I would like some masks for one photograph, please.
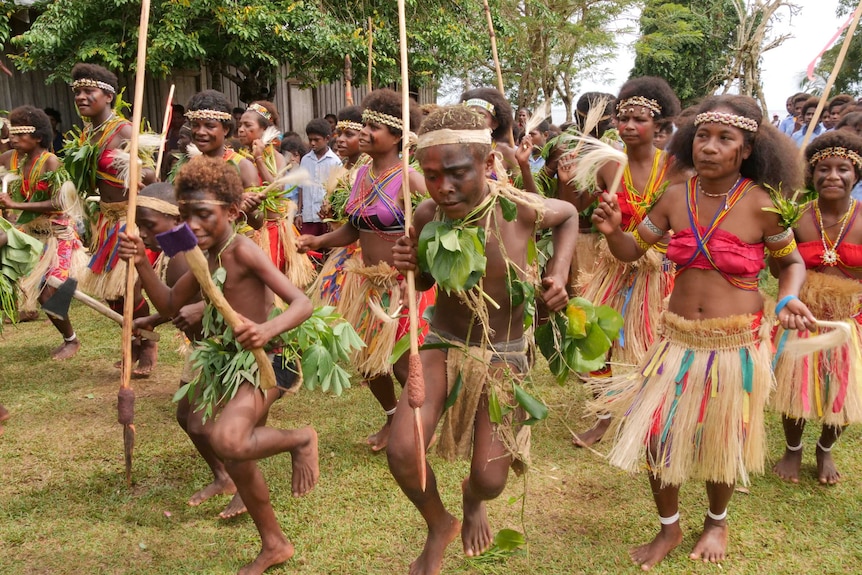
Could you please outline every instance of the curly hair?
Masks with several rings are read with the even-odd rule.
[[[107,69],[99,65],[88,63],[78,63],[71,69],[71,76],[72,80],[91,79],[103,82],[114,88],[115,93],[119,93],[119,88],[118,79],[116,75]],[[115,95],[108,92],[103,92],[111,97],[113,102]]]
[[[817,153],[825,149],[837,147],[845,148],[862,156],[862,137],[850,132],[833,130],[825,133],[813,140],[805,149],[805,172],[806,186],[813,190],[813,171],[815,166],[811,165],[811,158]],[[862,179],[862,167],[852,161],[857,181]]]
[[[219,158],[211,158],[202,155],[191,159],[180,168],[174,183],[177,200],[182,200],[195,193],[202,192],[213,195],[217,200],[225,202],[230,205],[238,205],[242,197],[243,189],[240,177],[236,169]]]
[[[337,117],[337,121],[347,121],[351,122],[362,123],[362,108],[354,105],[355,106],[348,106],[338,111]]]
[[[197,93],[190,98],[186,107],[187,111],[208,110],[212,110],[232,114],[232,107],[225,95],[218,91],[209,89]],[[229,130],[233,128],[233,118],[221,121],[222,125]]]
[[[427,133],[443,129],[458,130],[480,130],[487,129],[487,124],[484,116],[471,108],[461,105],[453,106],[440,106],[428,115],[422,123],[418,132],[420,136]],[[475,160],[484,161],[491,152],[491,144],[470,143],[465,145],[470,151]],[[421,163],[425,149],[417,149],[416,155],[417,160]]]
[[[371,110],[390,115],[400,120],[402,117],[402,94],[389,89],[376,89],[369,93],[362,101],[361,107],[366,110]],[[423,116],[421,109],[415,101],[410,99],[410,111],[409,109],[410,124],[409,129],[414,132],[421,124]],[[391,134],[395,136],[401,136],[401,131],[390,126],[386,126]]]
[[[251,103],[262,107],[270,114],[271,119],[269,120],[261,114],[255,111],[256,118],[258,123],[261,128],[265,129],[271,126],[279,127],[279,123],[280,117],[276,108],[272,102],[263,100],[259,100]]]
[[[513,118],[513,111],[511,105],[502,93],[498,90],[494,88],[477,88],[466,91],[462,94],[460,100],[463,103],[471,99],[481,99],[486,101],[494,106],[494,110],[492,114],[497,121],[498,125],[492,132],[492,138],[496,141],[508,141],[508,134],[512,130]]]
[[[9,113],[8,120],[12,126],[32,126],[36,129],[31,135],[34,139],[39,140],[41,148],[49,148],[53,140],[53,132],[48,115],[42,110],[28,105],[15,108]]]
[[[670,85],[663,78],[652,76],[642,76],[629,79],[621,88],[617,99],[617,103],[630,98],[640,96],[656,101],[661,109],[660,114],[655,115],[654,120],[675,117],[680,111],[680,102]]]
[[[733,95],[722,95],[707,98],[696,110],[696,114],[712,111],[723,111],[755,120],[759,127],[757,133],[739,129],[751,149],[751,155],[741,162],[740,173],[760,184],[766,184],[776,188],[782,183],[786,192],[790,192],[799,188],[802,183],[801,167],[798,161],[798,150],[791,139],[777,130],[770,122],[763,122],[762,110],[752,97]],[[697,130],[693,118],[681,124],[668,145],[667,150],[684,168],[694,168],[693,149],[694,136]]]
[[[599,92],[586,92],[580,96],[576,104],[576,117],[575,121],[579,130],[583,130],[583,123],[591,109],[599,104],[603,97],[606,101],[605,108],[602,118],[590,134],[597,138],[601,137],[608,129],[612,127],[612,119],[614,115],[614,111],[616,99],[612,94]]]

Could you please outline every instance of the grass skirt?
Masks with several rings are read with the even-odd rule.
[[[20,281],[19,286],[23,295],[20,304],[21,311],[36,311],[40,305],[38,299],[45,285],[44,279],[48,276],[64,281],[70,277],[78,278],[86,268],[89,258],[81,243],[76,231],[68,217],[52,217],[42,216],[34,219],[22,226],[22,230],[42,242],[45,246],[39,260],[31,273]]]
[[[618,339],[614,341],[610,353],[610,361],[614,367],[622,365],[632,368],[640,363],[656,337],[662,310],[665,309],[665,300],[672,290],[674,276],[662,253],[652,248],[638,260],[630,263],[621,262],[610,253],[606,240],[602,237],[598,243],[595,267],[591,273],[583,269],[579,276],[579,290],[584,298],[596,305],[607,305],[621,313],[625,322]]]
[[[355,258],[361,262],[361,249],[357,241],[347,246],[334,249],[324,263],[318,275],[307,291],[308,295],[315,307],[338,304],[346,276],[345,269],[348,260]]]
[[[599,255],[598,246],[601,238],[601,234],[597,232],[579,232],[576,247],[575,259],[571,268],[573,277],[570,277],[570,284],[574,289],[574,293],[579,293],[578,280],[581,273],[590,274],[594,272]]]
[[[611,464],[628,471],[642,470],[645,456],[653,473],[665,485],[677,486],[690,479],[732,484],[738,479],[747,484],[750,473],[762,472],[764,463],[764,408],[772,381],[770,365],[769,325],[757,316],[748,315],[704,320],[688,320],[666,311],[662,316],[663,334],[653,345],[636,371],[598,382],[597,390],[600,394],[591,407],[598,413],[612,413],[614,422],[608,436],[615,436],[609,456]]]
[[[270,220],[266,220],[264,228],[253,237],[264,252],[270,254],[271,259],[276,267],[285,274],[292,283],[301,289],[304,289],[315,280],[315,270],[314,265],[307,254],[301,254],[297,251],[296,242],[299,232],[291,222],[293,216]]]
[[[841,426],[862,421],[862,348],[862,331],[860,311],[862,304],[862,284],[855,280],[809,271],[800,296],[817,319],[846,322],[851,327],[851,340],[843,346],[799,357],[781,352],[790,341],[819,334],[819,330],[802,333],[777,328],[774,339],[778,353],[775,364],[776,391],[771,402],[771,407],[788,417],[799,420],[814,420],[830,426]]]
[[[119,240],[119,232],[125,231],[125,223],[127,206],[126,202],[106,203],[100,203],[100,211],[92,232],[93,244],[91,248],[92,257],[79,282],[79,289],[84,292],[95,297],[109,301],[114,301],[122,298],[125,294],[128,263],[120,259],[118,254]]]

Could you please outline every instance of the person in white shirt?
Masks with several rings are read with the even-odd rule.
[[[324,185],[333,169],[342,165],[341,159],[329,148],[329,140],[331,136],[331,127],[328,121],[324,119],[314,119],[307,124],[306,132],[311,150],[301,158],[300,166],[308,171],[312,183],[303,185],[299,196],[298,211],[301,218],[301,233],[311,235],[321,235],[327,232],[327,224],[323,221],[319,214],[326,192]]]

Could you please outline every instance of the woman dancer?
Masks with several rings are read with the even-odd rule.
[[[780,268],[776,316],[784,328],[803,330],[813,325],[814,317],[797,296],[806,272],[792,235],[783,227],[764,186],[795,188],[797,181],[793,144],[767,121],[763,122],[761,109],[751,97],[721,96],[708,98],[699,108],[693,123],[682,126],[669,147],[678,162],[698,173],[684,184],[671,185],[642,222],[629,233],[622,226],[621,200],[606,193],[592,218],[605,237],[614,256],[633,262],[674,229],[666,254],[678,267],[667,310],[662,315],[662,333],[634,372],[614,378],[609,386],[602,387],[596,408],[610,411],[620,426],[609,458],[612,464],[631,471],[641,469],[646,455],[650,483],[662,528],[652,541],[631,551],[632,560],[646,570],[654,566],[682,541],[678,504],[679,487],[688,479],[705,480],[709,504],[703,530],[689,557],[716,563],[725,558],[728,538],[727,509],[737,478],[746,482],[750,473],[762,471],[764,456],[764,406],[771,381],[769,333],[772,319],[763,317],[763,299],[758,290],[758,273],[764,268],[764,246]]]

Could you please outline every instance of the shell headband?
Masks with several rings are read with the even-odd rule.
[[[264,117],[267,121],[272,122],[272,115],[264,106],[254,103],[253,103],[248,106],[247,110],[253,111]]]
[[[90,87],[102,89],[104,91],[112,94],[116,94],[115,88],[111,85],[105,82],[88,78],[82,78],[72,82],[71,87],[73,91],[82,87]]]
[[[199,110],[190,110],[185,113],[185,117],[190,120],[214,120],[223,122],[232,120],[232,116],[230,113],[211,109],[201,109]]]
[[[391,115],[373,110],[367,109],[363,111],[362,116],[363,123],[374,123],[388,126],[403,132],[403,124],[402,120]]]
[[[758,132],[758,123],[754,119],[739,115],[720,112],[711,111],[699,114],[695,118],[694,125],[697,126],[704,123],[718,123],[735,127],[751,132]]]
[[[434,146],[450,144],[485,144],[490,146],[492,143],[491,133],[490,129],[466,130],[439,129],[421,134],[418,138],[416,146],[417,150]]]
[[[491,103],[486,100],[479,98],[472,98],[463,103],[464,105],[469,107],[472,106],[478,107],[484,109],[490,113],[490,114],[495,115],[495,106]]]
[[[620,101],[619,101],[616,107],[616,110],[618,114],[624,111],[632,112],[634,107],[641,107],[645,108],[650,112],[650,116],[653,117],[662,113],[662,109],[658,101],[640,96],[634,96]]]
[[[13,126],[9,125],[9,135],[15,135],[30,134],[36,132],[36,127],[27,125]]]
[[[820,161],[827,158],[835,157],[848,159],[860,169],[862,169],[862,157],[856,151],[843,147],[829,147],[818,151],[809,159],[809,165],[813,167]]]
[[[340,130],[349,129],[355,131],[361,131],[363,127],[362,123],[347,120],[337,121],[336,130]]]

